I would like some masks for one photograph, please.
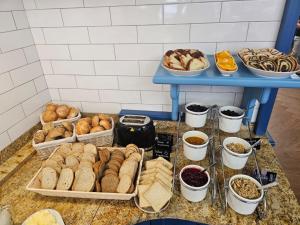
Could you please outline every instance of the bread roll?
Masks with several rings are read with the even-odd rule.
[[[48,111],[43,112],[42,117],[43,121],[46,123],[51,122],[57,120],[58,116],[57,116],[56,112],[47,110]]]
[[[86,120],[79,120],[77,124],[76,125],[76,132],[78,135],[87,134],[89,133],[91,128],[89,124]]]
[[[49,130],[47,137],[48,136],[50,138],[51,138],[55,139],[59,137],[63,137],[65,132],[65,129],[62,127],[56,127],[56,128]]]
[[[103,127],[107,130],[111,129],[112,127],[109,120],[101,120],[99,124],[99,125]]]
[[[57,105],[53,103],[48,103],[46,106],[46,111],[55,111],[57,107]]]
[[[100,121],[98,116],[93,116],[92,119],[92,127],[100,126],[99,125],[99,121]]]
[[[35,145],[36,144],[37,144],[41,143],[45,141],[45,132],[41,130],[40,130],[36,132],[33,137]]]
[[[63,134],[64,138],[72,137],[73,133],[70,131],[65,131],[64,136]]]
[[[92,125],[92,119],[89,117],[84,117],[86,118],[82,118],[78,121],[84,121],[88,122],[89,125]]]
[[[90,131],[90,133],[94,133],[104,131],[105,129],[101,126],[95,126],[97,127],[93,127]]]
[[[48,133],[48,131],[54,128],[54,124],[51,122],[47,123],[45,123],[42,128],[43,130],[43,131]]]
[[[69,110],[68,106],[64,105],[61,105],[56,108],[56,113],[58,116],[58,117],[63,119],[67,117],[69,113],[70,109]]]
[[[73,131],[73,128],[72,123],[68,122],[62,122],[63,127],[69,131]]]
[[[109,120],[110,118],[110,117],[104,114],[100,113],[101,114],[98,114],[99,119],[102,120]]]
[[[73,118],[77,116],[79,114],[79,110],[73,107],[71,107],[69,111],[69,113],[67,117],[67,119]]]

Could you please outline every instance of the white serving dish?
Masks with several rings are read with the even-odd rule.
[[[51,122],[55,125],[63,124],[61,123],[65,122],[69,122],[73,123],[77,121],[81,118],[81,115],[80,110],[78,114],[76,117],[68,119],[65,119],[53,121]],[[40,120],[42,125],[46,124],[43,120],[42,116],[42,112],[40,115]]]
[[[202,112],[195,112],[191,111],[187,108],[188,106],[196,104],[197,105],[201,105],[201,104],[194,102],[187,104],[185,106],[186,115],[185,113],[185,123],[190,126],[192,127],[199,128],[205,126],[206,120],[209,109],[207,106],[207,110]]]
[[[56,219],[56,223],[59,225],[65,225],[65,224],[60,214],[60,213],[53,209],[42,209],[45,210],[46,210]],[[31,217],[37,213],[41,211],[43,211],[41,210],[37,212],[36,212],[27,218],[22,224],[22,225],[26,225],[26,224]]]
[[[227,200],[230,207],[235,211],[240,214],[244,215],[248,215],[252,214],[255,210],[259,203],[263,198],[264,193],[261,185],[258,181],[251,177],[246,175],[240,174],[231,177],[229,181],[229,188],[227,196]],[[245,178],[249,179],[257,185],[257,187],[261,189],[260,191],[261,193],[260,197],[256,199],[247,199],[240,196],[234,191],[231,185],[232,181],[237,178]]]
[[[96,192],[87,192],[66,190],[51,190],[47,189],[37,188],[33,186],[35,180],[38,176],[42,169],[41,167],[31,180],[26,187],[26,191],[27,190],[43,195],[47,196],[75,198],[97,199],[103,199],[124,200],[129,200],[133,197],[137,195],[137,186],[139,182],[144,155],[144,149],[140,148],[139,150],[141,154],[142,158],[142,159],[139,163],[139,165],[136,176],[135,182],[135,189],[133,193],[128,193],[124,194],[120,193],[116,193]],[[112,151],[116,149],[119,149],[123,151],[125,150],[125,148],[113,147],[98,147],[98,150],[105,149]],[[49,159],[53,155],[58,148],[50,155]]]
[[[207,151],[207,145],[208,147],[209,140],[208,136],[204,133],[200,131],[188,131],[184,133],[182,138],[183,140],[183,152],[185,157],[190,160],[195,161],[199,161],[204,159],[206,155]],[[187,142],[186,141],[185,139],[193,136],[197,136],[201,138],[205,141],[205,143],[201,145],[193,145]]]
[[[202,74],[200,73],[202,73],[210,67],[210,63],[207,57],[206,56],[206,55],[203,56],[207,59],[208,65],[206,68],[199,70],[186,71],[171,69],[167,67],[163,64],[163,60],[162,59],[161,65],[164,69],[168,71],[171,75],[178,76],[197,76]]]
[[[267,71],[255,68],[248,65],[244,63],[245,62],[241,59],[241,60],[245,67],[246,67],[254,74],[261,77],[268,78],[278,79],[287,78],[291,76],[293,74],[300,71],[300,69],[295,71],[287,72],[281,72]],[[238,57],[242,58],[240,56]]]
[[[185,169],[190,168],[196,168],[202,170],[200,171],[204,170],[204,168],[200,166],[196,165],[187,165],[181,169],[179,176],[180,181],[181,193],[186,200],[193,202],[199,202],[203,200],[206,196],[208,188],[210,181],[210,177],[208,172],[206,170],[205,174],[207,175],[208,179],[207,183],[203,186],[199,187],[194,187],[187,184],[183,181],[182,177],[182,173]]]
[[[226,76],[230,76],[237,71],[238,71],[238,65],[236,69],[236,70],[231,71],[227,71],[220,68],[217,63],[216,54],[214,54],[215,64],[217,68],[221,74],[221,75]]]
[[[249,149],[251,146],[248,142],[243,139],[236,137],[226,137],[223,142],[222,156],[223,164],[232,169],[243,169],[246,164],[248,159],[252,152],[252,147],[247,153],[243,154],[240,154],[232,151],[225,146],[231,143],[237,143],[241,144],[246,148],[244,149]]]
[[[243,118],[245,114],[244,110],[234,106],[224,106],[219,108],[219,128],[223,131],[229,133],[235,133],[239,131],[242,123]],[[235,117],[225,115],[221,112],[225,110],[232,110],[242,115]]]

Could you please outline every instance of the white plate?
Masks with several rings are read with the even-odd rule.
[[[61,216],[60,213],[53,209],[42,209],[45,210],[47,210],[56,220],[57,224],[61,225],[65,225]],[[26,224],[29,219],[30,218],[37,213],[41,211],[43,211],[41,210],[37,212],[36,212],[27,218],[22,224],[22,225],[26,225]]]
[[[202,73],[210,67],[210,63],[207,57],[206,56],[205,54],[204,56],[206,59],[208,63],[208,66],[206,68],[199,70],[186,71],[171,69],[167,67],[163,64],[163,60],[162,59],[161,65],[164,69],[168,71],[171,75],[178,76],[197,76],[202,74],[200,73]]]
[[[219,67],[217,63],[216,54],[214,54],[215,64],[220,73],[224,76],[230,76],[238,70],[238,66],[237,65],[237,69],[233,71],[229,71],[223,70]]]
[[[278,79],[287,78],[291,76],[293,74],[297,72],[298,71],[285,72],[281,72],[267,71],[255,68],[245,64],[241,57],[240,57],[238,53],[238,55],[245,66],[246,67],[254,74],[261,77],[268,78],[273,78]]]

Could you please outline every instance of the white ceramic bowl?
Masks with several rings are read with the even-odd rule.
[[[59,225],[65,225],[63,220],[60,214],[60,213],[53,209],[45,209],[38,211],[33,214],[26,219],[22,224],[22,225],[26,225],[29,219],[30,218],[36,214],[41,211],[46,210],[56,219],[56,223]]]
[[[252,153],[252,147],[248,152],[244,154],[240,154],[232,151],[226,147],[228,144],[233,143],[237,143],[241,144],[247,149],[249,149],[251,146],[248,142],[243,139],[236,137],[226,137],[223,142],[222,156],[223,164],[232,169],[241,169],[245,166],[250,154]]]
[[[197,76],[202,74],[200,73],[202,73],[210,67],[210,63],[208,59],[204,53],[204,57],[207,59],[208,65],[207,67],[199,70],[195,70],[187,71],[171,69],[167,67],[163,64],[163,59],[161,65],[161,66],[171,74],[177,76]]]
[[[261,77],[277,79],[287,78],[291,76],[289,75],[296,74],[294,73],[299,72],[300,69],[296,70],[297,71],[285,72],[281,72],[267,71],[250,66],[244,63],[245,62],[241,59],[242,62],[244,65],[246,67],[254,74]],[[241,58],[240,55],[239,54],[237,55]]]
[[[207,183],[203,186],[199,187],[194,187],[187,184],[183,181],[181,176],[183,171],[188,168],[196,168],[202,170],[200,171],[204,170],[204,168],[200,166],[196,165],[187,165],[181,169],[179,176],[181,189],[181,193],[186,200],[193,202],[198,202],[203,200],[206,196],[208,188],[210,181],[210,177],[208,172],[206,170],[205,174],[207,175],[208,179]]]
[[[242,123],[242,120],[245,114],[244,110],[234,106],[224,106],[219,109],[219,128],[223,131],[229,133],[235,133],[239,131]],[[230,110],[240,114],[240,116],[234,117],[225,115],[221,112],[225,110]]]
[[[190,126],[192,127],[199,128],[205,126],[206,120],[209,109],[207,106],[207,110],[206,110],[202,112],[198,112],[190,111],[187,107],[191,105],[201,105],[200,103],[192,102],[193,103],[186,104],[185,107],[186,114],[185,119],[185,123]]]
[[[260,190],[261,194],[259,198],[255,199],[247,199],[240,196],[234,191],[231,185],[232,181],[237,178],[245,178],[249,179],[256,184],[258,188],[261,188],[261,184],[258,181],[251,177],[246,175],[240,174],[231,177],[229,181],[229,188],[227,198],[229,206],[235,211],[240,214],[245,215],[249,215],[253,213],[261,200],[262,200],[264,193],[262,189]]]
[[[207,151],[207,146],[209,142],[209,140],[208,136],[204,133],[200,131],[188,131],[183,134],[183,148],[184,152],[183,152],[185,157],[190,160],[195,161],[203,160],[205,158]],[[202,138],[205,142],[204,144],[200,145],[195,145],[188,143],[185,139],[189,137],[192,137],[195,136]]]

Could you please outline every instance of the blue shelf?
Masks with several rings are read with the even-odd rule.
[[[172,75],[160,65],[152,81],[157,84],[171,84],[184,85],[182,84],[191,85],[203,85],[226,86],[254,87],[261,88],[300,88],[300,79],[293,79],[289,78],[275,79],[260,77],[255,75],[245,67],[239,58],[235,57],[237,63],[239,68],[238,71],[229,77],[222,76],[215,65],[214,58],[211,54],[208,57],[211,67],[198,76],[176,76]]]

